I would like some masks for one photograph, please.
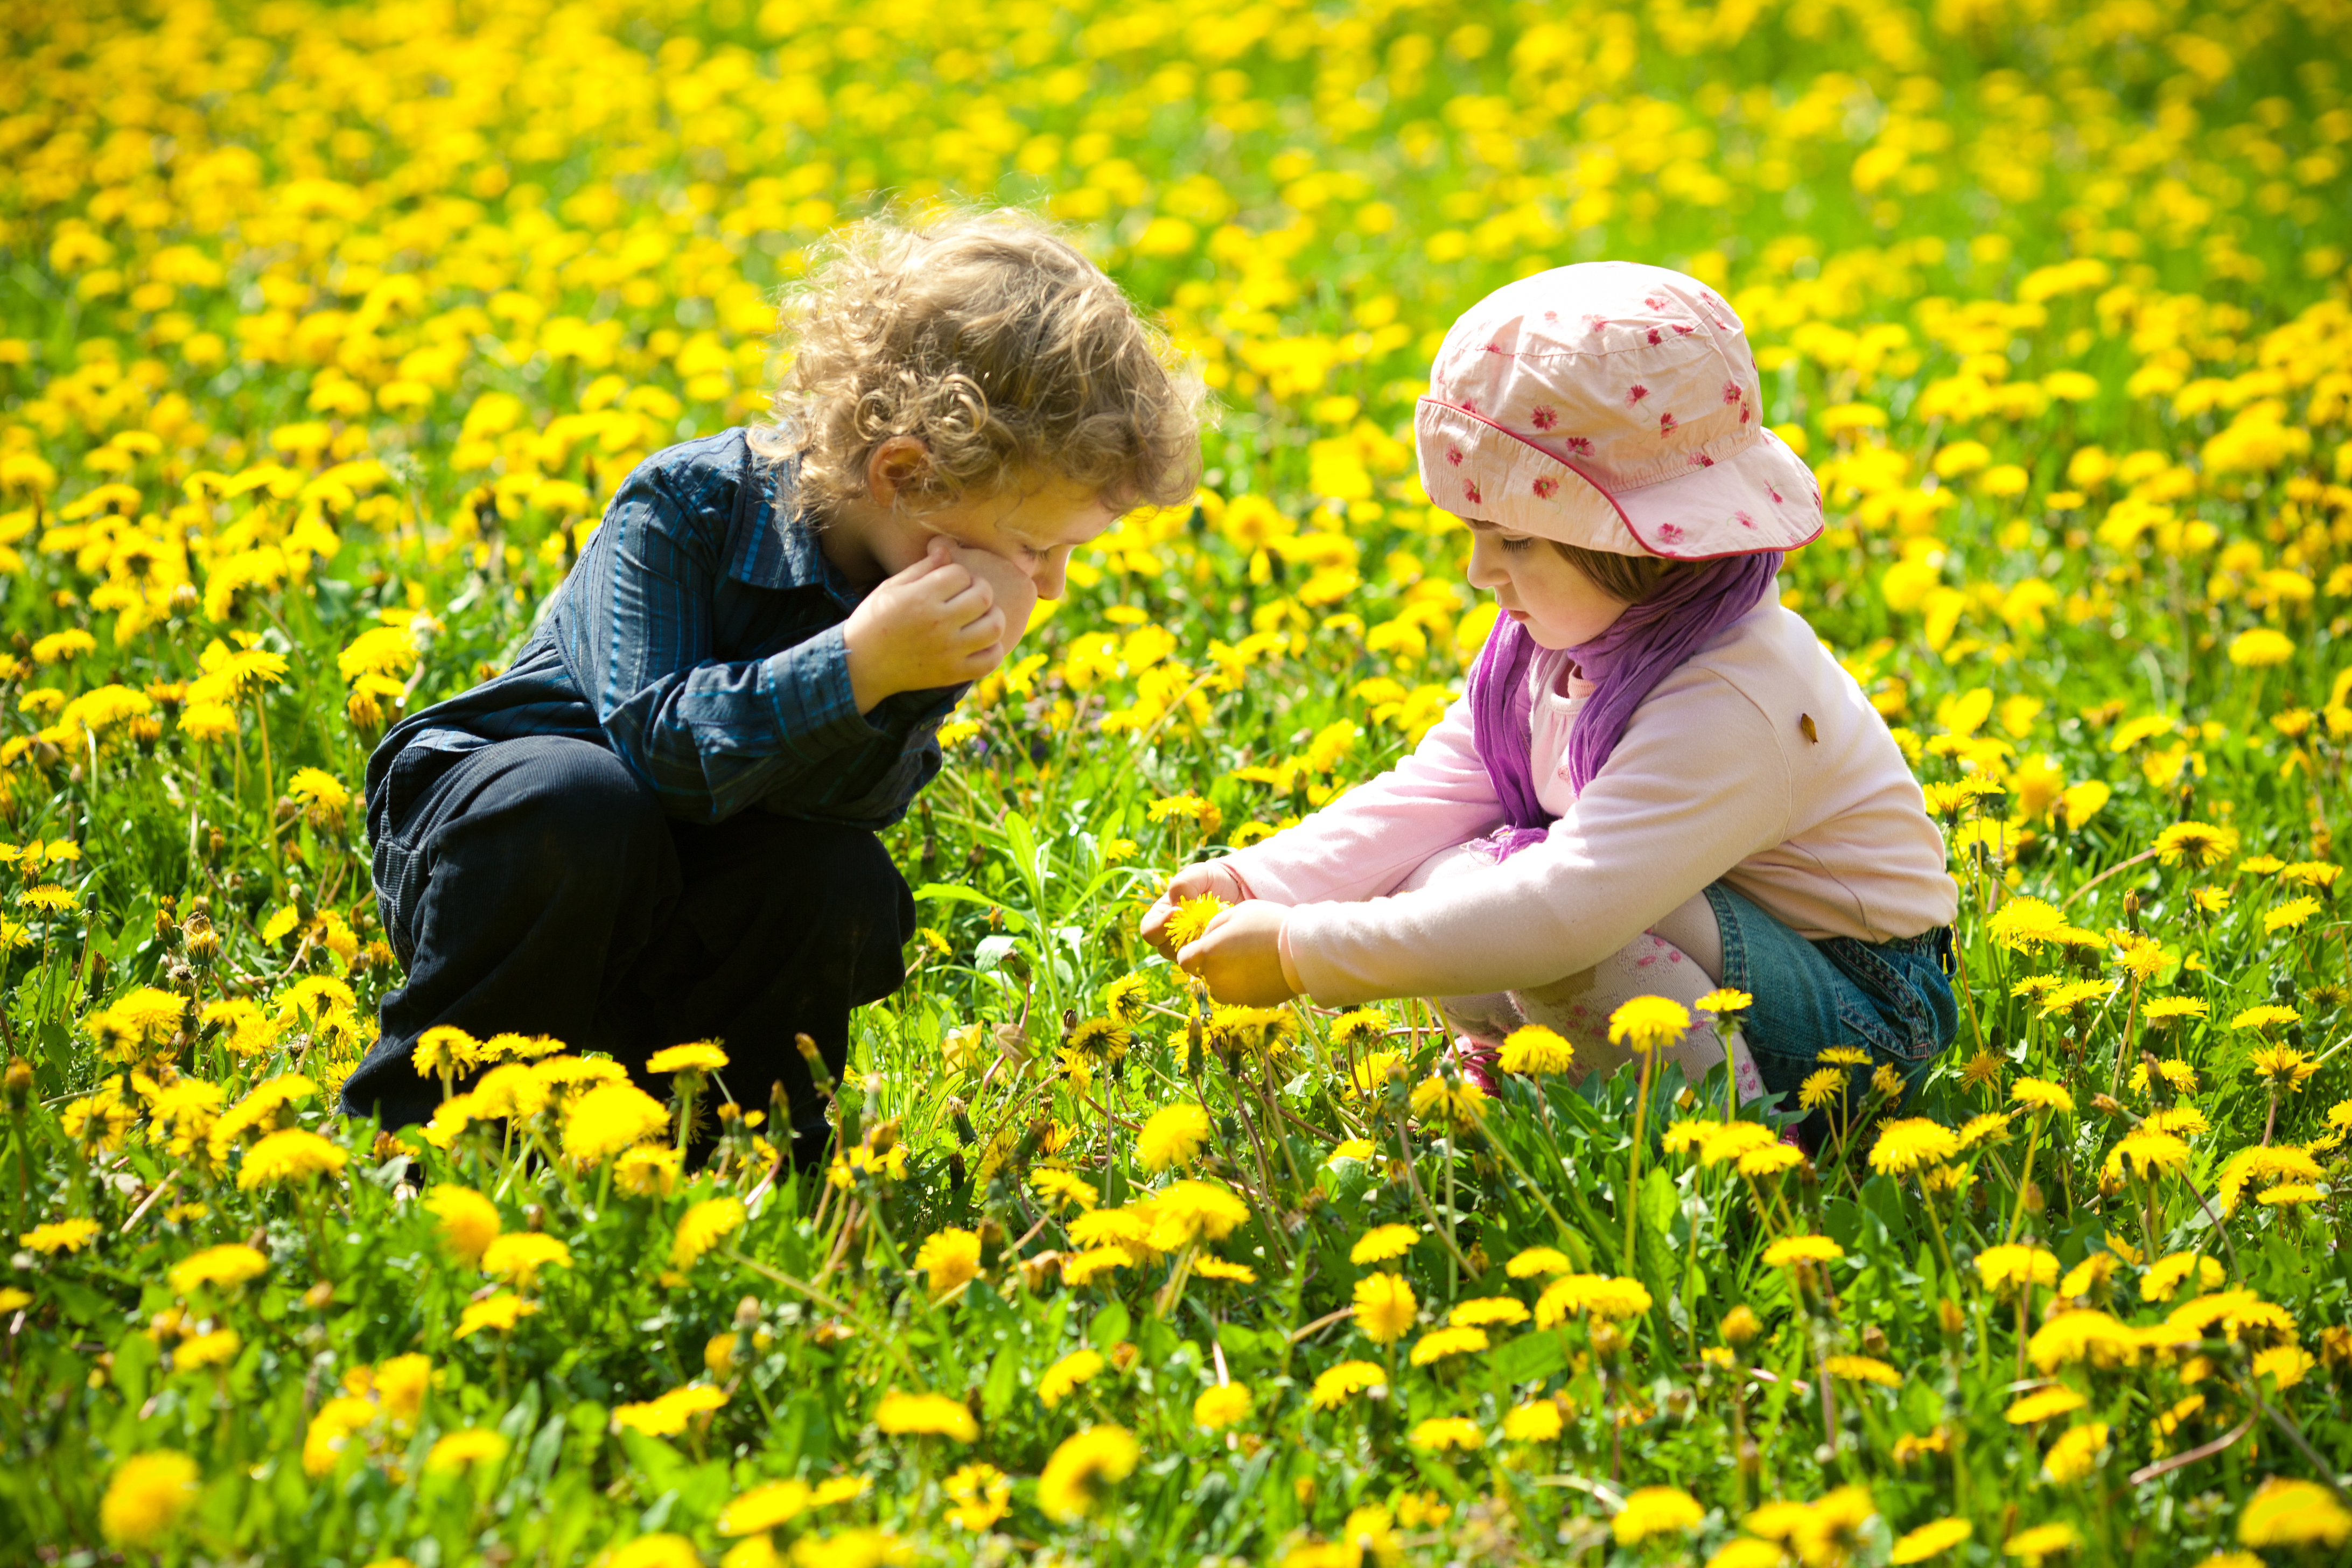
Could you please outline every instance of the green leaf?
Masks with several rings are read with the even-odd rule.
[[[1566,1365],[1566,1352],[1559,1331],[1544,1331],[1525,1335],[1507,1342],[1491,1354],[1490,1362],[1496,1375],[1507,1384],[1519,1384],[1547,1377]]]

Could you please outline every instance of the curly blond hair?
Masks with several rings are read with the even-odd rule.
[[[953,215],[919,227],[886,216],[838,230],[805,279],[784,296],[778,340],[791,361],[772,402],[775,421],[752,432],[752,448],[770,458],[799,458],[802,491],[821,516],[842,501],[866,497],[868,466],[875,449],[895,437],[912,437],[927,449],[928,466],[904,487],[918,501],[948,502],[1058,476],[1123,508],[1186,500],[1198,484],[1202,382],[1111,280],[1042,221],[1018,211]]]

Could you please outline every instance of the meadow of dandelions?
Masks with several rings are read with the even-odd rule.
[[[0,1281],[0,1536],[40,1562],[698,1564],[1082,1562],[2124,1564],[2336,1563],[2352,1540],[2345,1177],[2352,1090],[2342,847],[2352,725],[2352,334],[2347,19],[2331,3],[1536,6],[665,5],[339,7],[17,6],[0,58],[1,1043],[10,1263]],[[820,1170],[779,1169],[765,1089],[730,1079],[725,1042],[678,1041],[644,1079],[552,1038],[428,1035],[415,1065],[440,1096],[429,1124],[389,1132],[331,1110],[398,969],[374,918],[357,783],[385,726],[502,666],[634,463],[679,438],[761,416],[774,300],[829,228],[885,204],[1014,203],[1053,214],[1197,357],[1222,406],[1193,503],[1123,519],[948,727],[949,767],[888,842],[924,911],[907,986],[864,1014]],[[1727,291],[1756,342],[1769,418],[1822,479],[1830,527],[1782,578],[1914,761],[1960,883],[1961,1037],[1922,1091],[1834,1058],[1784,1108],[1737,1110],[1642,1047],[1693,1021],[1651,998],[1615,1020],[1638,1065],[1601,1081],[1540,1030],[1510,1040],[1493,1094],[1452,1073],[1430,1008],[1220,1008],[1141,944],[1137,919],[1176,866],[1272,834],[1401,755],[1451,700],[1494,613],[1459,581],[1465,537],[1416,487],[1406,423],[1439,333],[1486,289],[1539,268],[1611,255],[1668,263]],[[1822,1106],[1841,1130],[1808,1158],[1779,1124]],[[1721,992],[1698,1021],[1734,1029],[1746,997]]]

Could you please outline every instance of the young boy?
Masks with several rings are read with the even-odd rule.
[[[1058,597],[1068,555],[1134,505],[1188,498],[1197,479],[1199,391],[1108,278],[1034,221],[1002,215],[952,219],[919,232],[879,222],[853,231],[786,306],[782,332],[793,359],[769,426],[692,440],[654,455],[628,476],[530,642],[505,674],[396,724],[371,758],[365,787],[381,920],[408,973],[381,1006],[380,1038],[344,1088],[345,1110],[398,1125],[430,1116],[440,1089],[411,1065],[415,1041],[432,1026],[546,1035],[639,1068],[652,1052],[682,1040],[719,1037],[733,1093],[757,1106],[782,1082],[803,1161],[821,1148],[825,1122],[794,1037],[807,1033],[836,1079],[846,1067],[849,1009],[896,989],[915,917],[909,889],[877,839],[941,766],[935,730],[969,683],[992,669],[1024,630],[1035,596]]]

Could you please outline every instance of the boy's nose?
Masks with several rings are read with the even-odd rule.
[[[1062,597],[1066,585],[1066,553],[1056,551],[1043,557],[1030,574],[1039,597],[1049,600],[1056,600]]]

